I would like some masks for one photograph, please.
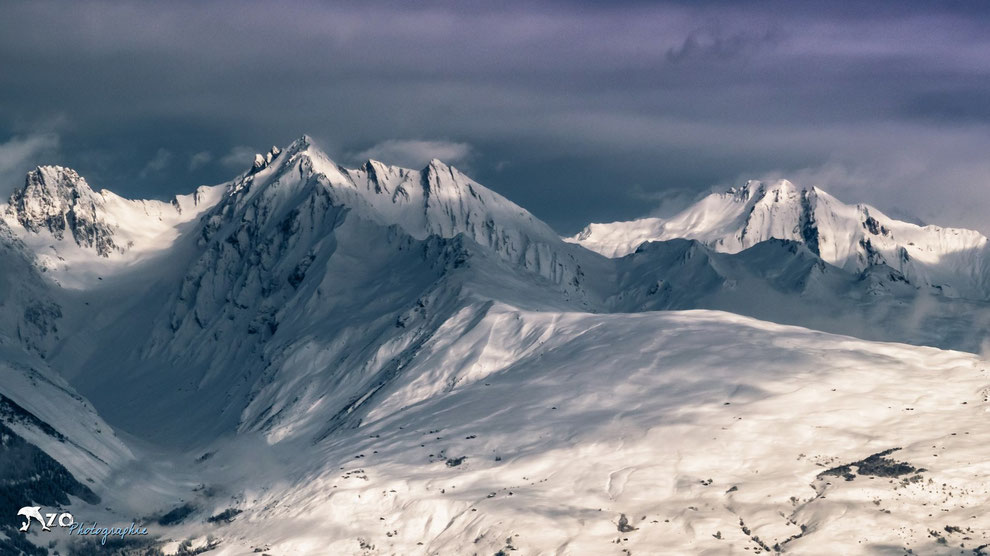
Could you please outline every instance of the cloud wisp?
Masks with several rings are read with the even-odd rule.
[[[145,179],[150,176],[159,174],[169,167],[173,158],[173,154],[168,150],[164,148],[159,148],[154,155],[146,164],[139,174],[140,179]]]
[[[213,154],[209,151],[200,151],[190,156],[188,165],[189,171],[194,171],[213,161]]]
[[[36,166],[45,164],[50,162],[59,146],[59,138],[57,134],[51,133],[41,133],[32,135],[13,137],[0,145],[0,199],[4,200],[15,189],[23,185],[25,174]]]

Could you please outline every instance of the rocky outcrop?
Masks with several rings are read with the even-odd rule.
[[[108,257],[112,252],[124,250],[114,241],[114,229],[100,215],[103,199],[91,189],[84,179],[71,169],[55,166],[41,166],[27,174],[24,187],[13,192],[9,199],[7,213],[29,232],[38,233],[46,229],[57,239],[72,238],[78,245],[95,249],[101,256]]]

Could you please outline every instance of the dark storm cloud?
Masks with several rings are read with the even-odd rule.
[[[0,23],[0,162],[7,144],[13,166],[55,161],[76,167],[93,183],[125,194],[162,196],[226,179],[256,151],[309,132],[341,163],[372,155],[410,164],[430,156],[424,149],[466,160],[473,175],[569,234],[588,221],[636,217],[651,211],[643,199],[673,199],[749,177],[784,174],[824,186],[853,201],[866,201],[942,223],[983,227],[981,215],[990,207],[990,132],[986,99],[990,97],[990,48],[984,4],[873,2],[840,7],[835,3],[547,3],[536,6],[526,3],[197,3],[8,3]],[[25,143],[54,130],[58,141]],[[25,151],[20,144],[46,146]]]

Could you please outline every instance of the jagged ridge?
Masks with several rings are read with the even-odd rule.
[[[987,251],[987,238],[975,231],[934,226],[920,226],[891,219],[875,208],[863,204],[847,205],[817,187],[800,188],[785,179],[770,183],[752,181],[740,188],[709,195],[670,219],[651,218],[606,224],[592,224],[568,240],[610,257],[620,257],[632,252],[644,242],[684,238],[697,240],[721,252],[736,253],[770,239],[792,240],[801,242],[827,262],[853,272],[860,272],[872,266],[887,265],[919,287],[930,286],[942,288],[946,294],[977,299],[990,299],[990,258]]]

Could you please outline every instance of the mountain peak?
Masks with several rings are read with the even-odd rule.
[[[492,250],[505,260],[520,262],[532,271],[558,281],[570,278],[571,260],[563,261],[564,252],[572,252],[547,225],[522,208],[435,157],[421,170],[391,166],[371,159],[354,169],[339,165],[312,143],[308,136],[302,136],[269,161],[267,156],[259,158],[259,170],[240,177],[227,185],[227,197],[215,213],[227,212],[232,215],[245,208],[283,217],[294,215],[300,202],[326,203],[347,207],[349,215],[387,226],[396,226],[420,241],[433,234],[447,238],[461,234]],[[211,229],[222,226],[218,221]]]
[[[753,180],[748,180],[741,188],[730,188],[726,194],[735,196],[744,202],[753,199],[761,200],[769,196],[779,202],[782,194],[786,199],[796,194],[804,193],[807,189],[799,187],[792,182],[786,179],[777,179],[769,181]]]
[[[788,180],[780,179],[767,182],[751,180],[741,187],[709,195],[676,215],[667,219],[649,218],[633,221],[590,225],[577,235],[567,239],[607,256],[620,257],[632,252],[643,242],[683,238],[697,240],[720,252],[738,253],[759,243],[773,239],[800,241],[825,261],[849,271],[859,272],[876,265],[887,265],[901,273],[917,286],[947,287],[946,292],[983,297],[990,293],[990,282],[982,265],[990,265],[990,259],[972,272],[958,273],[952,268],[955,264],[971,266],[974,256],[980,260],[988,239],[975,231],[921,226],[892,219],[869,205],[844,203],[818,187],[802,187]]]
[[[306,154],[312,157],[321,158],[329,160],[327,156],[315,146],[311,137],[305,134],[295,140],[283,149],[273,145],[267,152],[260,153],[256,153],[250,169],[247,171],[246,176],[252,176],[272,166],[276,160],[290,160],[300,154]]]
[[[281,150],[276,146],[272,146],[270,150],[265,154],[256,154],[252,168],[250,172],[252,174],[256,173],[268,167],[272,162],[275,159],[281,154]]]
[[[26,174],[24,186],[19,190],[15,191],[14,195],[28,196],[46,194],[56,194],[60,195],[69,192],[74,192],[81,195],[86,195],[94,193],[92,189],[83,177],[82,177],[73,169],[56,165],[41,165]]]
[[[100,255],[107,256],[118,248],[113,239],[113,230],[100,216],[104,202],[102,196],[94,192],[85,180],[74,170],[58,166],[40,166],[26,175],[24,187],[11,193],[5,215],[13,218],[26,230],[36,234],[46,229],[57,239],[63,239],[67,231],[80,246],[95,248]]]
[[[309,147],[313,145],[313,140],[311,136],[307,134],[303,134],[292,142],[286,149],[290,151],[295,151],[304,150]]]
[[[439,189],[458,181],[455,175],[456,169],[446,164],[438,159],[434,158],[429,163],[422,171],[424,179],[424,186],[429,190]]]
[[[166,249],[179,236],[181,225],[192,220],[218,201],[222,193],[223,187],[201,187],[191,194],[174,196],[169,202],[154,200],[129,200],[104,189],[96,191],[73,169],[60,166],[40,166],[26,174],[24,186],[12,192],[6,204],[0,204],[0,228],[7,229],[37,255],[37,265],[67,287],[75,287],[111,272],[113,268],[123,268],[135,260]]]
[[[290,143],[290,144],[280,151],[281,155],[287,160],[299,154],[308,152],[313,154],[326,156],[315,143],[312,137],[306,133],[302,135]],[[272,148],[277,150],[277,147]]]

